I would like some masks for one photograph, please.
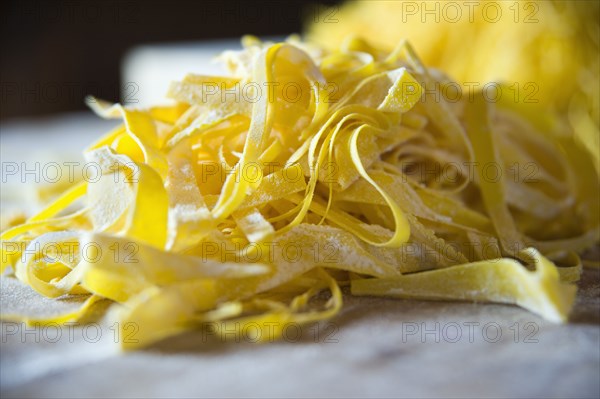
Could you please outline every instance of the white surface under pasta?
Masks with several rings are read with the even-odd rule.
[[[336,318],[316,326],[289,327],[284,340],[263,345],[253,344],[251,332],[238,332],[240,343],[223,343],[216,341],[204,330],[195,331],[138,352],[120,353],[114,343],[115,331],[110,324],[87,327],[33,329],[6,322],[2,323],[0,382],[2,397],[327,397],[596,397],[600,394],[600,291],[598,270],[586,270],[570,323],[565,325],[551,324],[522,309],[510,306],[462,303],[423,302],[377,298],[354,298],[346,296],[343,311]],[[69,115],[33,121],[25,120],[1,125],[0,144],[3,167],[2,208],[35,205],[32,201],[20,199],[27,191],[33,175],[4,176],[7,163],[25,164],[31,170],[33,163],[77,161],[82,162],[80,150],[116,123],[103,121],[90,114]],[[2,313],[8,313],[20,306],[29,293],[3,283],[1,291]],[[34,311],[49,311],[58,303],[36,299]]]

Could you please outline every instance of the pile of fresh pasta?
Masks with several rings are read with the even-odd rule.
[[[190,75],[171,85],[168,95],[175,105],[136,109],[89,98],[89,106],[103,118],[121,118],[123,123],[85,150],[86,161],[99,166],[100,176],[73,185],[39,213],[2,233],[2,269],[47,298],[88,295],[78,311],[38,321],[15,315],[2,316],[31,322],[62,322],[82,319],[100,300],[113,301],[109,314],[123,326],[135,322],[139,329],[135,343],[123,343],[125,347],[145,346],[178,333],[204,326],[258,326],[263,342],[278,338],[289,323],[312,323],[335,316],[342,307],[343,293],[417,299],[462,300],[516,304],[551,321],[565,322],[572,307],[582,266],[579,254],[599,243],[598,176],[592,159],[557,115],[541,114],[533,117],[517,103],[494,102],[478,91],[449,98],[450,77],[424,66],[410,45],[403,41],[389,54],[360,39],[348,39],[337,51],[326,51],[292,38],[282,43],[265,43],[247,36],[240,51],[227,51],[221,56],[231,73],[225,77]]]

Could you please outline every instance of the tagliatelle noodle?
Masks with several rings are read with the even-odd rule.
[[[342,286],[349,286],[353,295],[378,295],[421,299],[470,300],[517,304],[553,322],[567,321],[582,268],[578,253],[598,244],[597,193],[589,186],[597,183],[594,162],[574,141],[514,105],[487,103],[481,94],[455,102],[428,95],[430,84],[448,81],[441,73],[427,70],[406,42],[387,54],[358,39],[347,40],[340,50],[329,53],[291,38],[285,43],[264,43],[247,36],[242,51],[224,53],[222,57],[232,72],[230,77],[190,75],[170,87],[169,94],[177,104],[143,110],[87,99],[91,108],[103,118],[122,118],[124,123],[87,148],[86,159],[100,166],[99,178],[76,184],[35,216],[2,232],[2,268],[42,295],[53,298],[69,295],[90,295],[78,311],[45,319],[4,313],[1,317],[39,323],[79,320],[101,299],[114,302],[109,313],[124,331],[133,322],[138,328],[135,341],[122,341],[123,348],[142,347],[184,331],[208,326],[225,339],[232,328],[256,327],[258,340],[267,341],[280,337],[288,323],[308,323],[333,317],[342,308]],[[510,178],[512,164],[537,167],[534,178]],[[497,177],[489,174],[489,165],[499,172]]]

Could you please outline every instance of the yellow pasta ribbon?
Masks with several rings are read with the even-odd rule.
[[[353,295],[376,295],[422,299],[482,301],[515,304],[554,322],[565,322],[572,307],[582,264],[578,254],[598,244],[599,235],[596,160],[572,137],[547,131],[548,125],[517,107],[488,103],[480,92],[453,105],[442,96],[432,102],[427,89],[445,78],[426,68],[406,41],[389,54],[360,39],[349,39],[336,51],[326,51],[292,37],[283,43],[265,43],[247,36],[240,51],[227,51],[220,57],[230,69],[230,76],[189,75],[168,89],[176,104],[141,110],[88,98],[88,105],[103,118],[121,118],[124,122],[85,150],[86,161],[98,164],[99,178],[76,183],[40,212],[19,224],[10,222],[0,236],[3,278],[16,278],[43,296],[57,298],[85,295],[79,310],[40,320],[5,309],[1,317],[39,323],[76,321],[91,313],[96,301],[110,301],[109,317],[119,322],[123,349],[140,348],[191,329],[208,329],[216,339],[235,340],[251,328],[256,342],[269,342],[283,335],[290,324],[312,323],[336,316],[343,304],[342,286],[350,286]]]

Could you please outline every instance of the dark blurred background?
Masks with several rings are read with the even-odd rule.
[[[243,1],[185,0],[155,1],[151,0],[57,1],[1,0],[0,119],[4,121],[16,117],[48,115],[53,113],[85,109],[82,98],[87,94],[93,94],[112,101],[120,100],[120,63],[124,54],[135,45],[183,41],[198,41],[222,38],[238,38],[245,34],[264,36],[300,33],[305,20],[314,16],[324,6],[336,5],[341,2],[321,0],[311,3],[295,0]]]

